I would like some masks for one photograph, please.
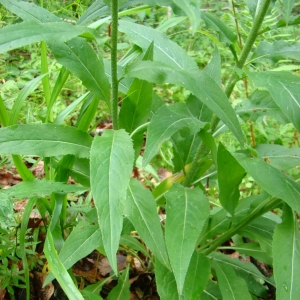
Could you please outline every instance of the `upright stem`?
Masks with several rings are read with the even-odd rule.
[[[270,4],[271,0],[263,0],[259,12],[256,17],[254,21],[248,37],[246,41],[242,51],[239,59],[236,64],[236,67],[242,69],[250,52],[255,41],[259,33],[259,30],[262,24],[267,11]],[[199,163],[200,161],[208,152],[207,148],[202,143],[199,147],[197,153],[189,171],[187,174],[185,179],[183,183],[184,186],[188,186],[191,184],[198,169]],[[226,96],[229,98],[233,90],[235,85],[239,78],[235,72],[234,72],[231,77],[226,87],[225,92]],[[214,133],[218,124],[220,120],[215,114],[211,121],[211,132]]]
[[[111,98],[112,106],[112,117],[113,127],[116,131],[117,130],[119,126],[118,117],[118,86],[117,63],[117,56],[118,22],[118,0],[111,0],[112,21],[111,26],[111,65],[112,87],[112,100]]]

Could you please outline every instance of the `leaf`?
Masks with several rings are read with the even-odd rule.
[[[259,61],[264,61],[265,60],[273,62],[271,63],[276,63],[280,60],[292,59],[298,61],[300,61],[300,49],[299,51],[300,44],[299,42],[295,43],[288,42],[281,40],[271,43],[264,41],[260,42],[249,61],[246,63],[252,63],[258,60]]]
[[[255,18],[258,13],[260,6],[262,2],[262,0],[245,0],[248,7],[250,13],[253,19]]]
[[[169,262],[166,248],[162,230],[159,218],[157,214],[156,203],[150,191],[142,186],[140,182],[135,179],[131,179],[127,194],[127,199],[124,205],[124,214],[131,222],[133,224],[139,235],[156,257],[156,261],[158,260],[168,268],[169,268]]]
[[[176,17],[173,16],[173,17],[167,19],[167,20],[160,22],[159,26],[155,29],[163,33],[164,31],[165,33],[168,29],[173,27],[185,20],[187,17],[184,16]]]
[[[7,154],[34,155],[50,157],[60,155],[71,154],[83,158],[89,157],[90,148],[92,141],[92,137],[87,133],[80,131],[73,127],[61,125],[49,124],[33,124],[15,125],[0,129],[0,154]]]
[[[179,294],[182,295],[184,284],[185,279],[197,241],[205,222],[209,215],[209,203],[206,197],[199,188],[189,189],[191,188],[186,188],[175,182],[172,187],[165,196],[167,200],[166,209],[166,213],[165,238],[171,266],[175,277]]]
[[[79,25],[85,25],[94,19],[97,18],[106,16],[110,14],[110,7],[105,4],[103,0],[96,0],[86,9],[79,19],[77,23]]]
[[[291,12],[293,8],[295,1],[296,0],[285,0],[284,2],[283,0],[284,10],[285,18],[286,22],[288,22],[290,17]]]
[[[178,293],[178,292],[174,275],[165,265],[160,262],[160,260],[156,260],[155,265],[155,273],[157,289],[161,300],[179,300],[181,299]]]
[[[286,170],[300,165],[300,149],[297,147],[291,148],[287,148],[283,146],[274,144],[260,144],[255,147],[255,149],[259,155],[270,164],[276,168],[282,170]]]
[[[144,61],[135,63],[134,63],[126,69],[125,76],[135,77],[159,84],[170,83],[179,85],[184,87],[191,91],[195,95],[224,122],[237,138],[242,145],[246,139],[245,138],[236,115],[225,94],[215,81],[204,72],[197,70],[190,71],[186,70],[180,71],[173,68],[162,63],[154,62]]]
[[[119,30],[127,34],[132,41],[146,51],[151,43],[154,42],[154,53],[155,61],[162,62],[177,70],[197,69],[198,68],[196,64],[193,59],[189,57],[187,53],[179,46],[174,42],[170,40],[162,33],[152,28],[130,22],[127,22],[123,20],[119,20]]]
[[[57,22],[41,23],[34,21],[25,21],[14,25],[9,25],[0,29],[1,40],[0,43],[0,53],[6,52],[11,50],[42,41],[50,42],[54,41],[59,42],[64,42],[73,38],[79,35],[84,35],[92,38],[98,34],[93,30],[86,27],[75,26],[64,22]]]
[[[72,231],[66,240],[59,254],[59,259],[66,269],[71,268],[76,262],[90,254],[93,250],[102,245],[102,238],[100,230],[98,225],[91,225],[84,222],[80,222]],[[47,277],[44,284],[45,285],[52,281],[55,278],[51,272]]]
[[[79,77],[82,81],[83,85],[87,87],[90,91],[101,99],[106,101],[106,102],[110,108],[110,85],[107,76],[106,76],[103,62],[100,57],[96,55],[96,54],[90,45],[82,38],[75,38],[64,43],[53,42],[49,43],[50,48],[56,59],[59,63],[63,65],[74,74]]]
[[[56,16],[45,9],[32,3],[29,3],[25,1],[7,0],[0,0],[0,3],[13,13],[20,17],[21,18],[25,21],[27,21],[31,20],[44,23],[51,22],[62,22],[61,19]]]
[[[215,47],[214,54],[211,60],[210,61],[203,70],[205,72],[213,79],[214,79],[219,86],[221,86],[222,81],[221,76],[221,59],[219,51],[216,45]]]
[[[217,300],[222,299],[222,296],[219,287],[219,285],[211,280],[209,280],[208,283],[200,297],[199,300]]]
[[[237,37],[226,24],[214,15],[207,12],[202,12],[201,15],[202,20],[205,22],[206,26],[218,32],[219,32],[220,37],[220,41],[224,42],[230,45],[235,43],[237,39]]]
[[[218,172],[219,195],[219,199],[223,207],[233,216],[240,197],[239,185],[246,174],[245,171],[231,154],[228,150],[227,151],[221,142],[219,145],[217,156],[218,166],[217,164]]]
[[[297,130],[300,131],[300,77],[293,74],[289,72],[262,72],[258,73],[254,72],[246,72],[249,77],[254,83],[257,87],[261,87],[268,90],[276,103],[281,110],[285,115],[294,125]]]
[[[244,280],[236,275],[235,271],[229,266],[224,264],[220,264],[214,261],[213,265],[216,271],[218,281],[222,296],[224,300],[237,300],[241,299],[250,300],[252,299],[247,287],[247,286]]]
[[[248,99],[246,99],[239,104],[235,107],[236,113],[245,121],[250,120],[255,121],[263,116],[267,115],[272,117],[280,122],[285,123],[289,123],[288,119],[282,112],[278,106],[274,101],[269,92],[264,90],[255,90]]]
[[[274,269],[274,273],[276,285],[276,298],[284,300],[291,299],[297,299],[300,295],[300,275],[299,271],[300,261],[300,237],[297,217],[291,208],[286,205],[285,204],[283,212],[283,219],[281,224],[277,225],[275,230],[273,243]]]
[[[185,281],[184,285],[183,294],[185,299],[194,300],[198,300],[206,285],[209,279],[211,272],[209,259],[202,254],[196,251],[194,251],[188,270]]]
[[[129,278],[129,266],[128,264],[125,270],[119,277],[117,286],[113,288],[109,294],[107,299],[110,300],[128,300],[130,297],[130,289],[129,291],[130,285],[128,280]]]
[[[130,176],[133,166],[134,153],[131,140],[128,134],[123,130],[105,130],[101,137],[96,136],[93,141],[91,149],[90,164],[90,173],[91,187],[94,198],[95,206],[97,210],[99,224],[102,235],[104,248],[113,271],[117,274],[116,252],[118,248],[123,220],[123,209],[122,202],[126,197],[126,192],[128,185]]]
[[[248,262],[244,262],[238,259],[228,257],[228,256],[222,253],[214,252],[213,252],[207,257],[211,258],[220,265],[221,264],[227,265],[232,267],[236,270],[242,271],[248,274],[250,274],[258,280],[262,280],[267,282],[272,285],[275,286],[275,284],[272,279],[273,278],[268,278],[262,275],[260,271],[253,264]]]
[[[195,33],[199,25],[200,21],[200,8],[199,3],[198,1],[190,0],[173,0],[173,1],[176,5],[182,9],[189,18],[191,23],[193,34]]]
[[[187,108],[185,104],[181,103],[176,103],[169,106],[164,106],[160,108],[157,112],[152,118],[148,128],[148,133],[145,152],[143,160],[143,166],[146,166],[158,151],[162,143],[171,137],[175,133],[182,128],[186,128],[190,129],[190,133],[193,134],[197,133],[205,124],[194,117],[191,113]]]
[[[143,253],[144,255],[149,257],[149,253],[146,250],[144,244],[143,246],[139,240],[133,236],[129,235],[122,235],[120,239],[120,245],[124,245],[136,251]],[[124,224],[123,226],[123,232],[124,230]]]
[[[79,192],[84,193],[87,189],[86,187],[75,185],[71,185],[59,182],[56,182],[48,180],[40,180],[34,179],[36,180],[32,180],[21,182],[7,189],[0,189],[0,198],[9,200],[10,199],[15,198],[19,199],[24,198],[28,198],[37,196],[40,197],[45,197],[51,195],[51,193],[58,192],[68,193],[73,192]]]
[[[300,186],[296,182],[286,175],[275,168],[271,165],[259,158],[253,157],[240,153],[234,153],[233,155],[242,166],[253,178],[259,185],[271,195],[281,199],[290,205],[294,209],[298,212],[300,212],[300,205],[299,201],[300,191]]]

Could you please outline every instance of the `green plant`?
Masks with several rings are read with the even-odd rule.
[[[119,247],[123,227],[135,230],[151,252],[150,258],[154,266],[157,288],[161,299],[255,299],[267,296],[268,287],[276,287],[276,299],[297,299],[299,295],[299,232],[296,214],[300,211],[298,180],[286,175],[285,171],[299,165],[300,150],[270,143],[255,146],[245,136],[240,123],[265,116],[277,116],[283,124],[293,123],[296,138],[292,144],[299,145],[297,131],[300,127],[299,90],[299,76],[289,71],[272,71],[273,66],[283,60],[299,63],[299,42],[279,40],[270,44],[267,34],[300,24],[300,16],[291,14],[295,1],[275,2],[276,19],[263,23],[270,11],[271,0],[245,1],[246,5],[238,9],[232,1],[232,17],[235,22],[235,31],[222,21],[219,13],[201,12],[197,1],[124,1],[118,6],[118,1],[96,1],[84,12],[75,25],[68,24],[50,12],[32,4],[11,0],[0,0],[5,7],[23,19],[22,23],[1,28],[0,52],[5,52],[40,41],[41,63],[41,75],[28,82],[9,110],[0,98],[0,115],[2,126],[0,130],[0,155],[13,155],[13,161],[24,181],[8,190],[1,190],[0,217],[12,210],[12,198],[29,197],[22,221],[20,243],[22,259],[26,262],[25,235],[30,212],[36,204],[43,215],[50,215],[44,251],[51,270],[47,283],[55,277],[70,299],[83,299],[90,291],[85,290],[81,293],[67,271],[77,261],[97,248],[103,248],[114,273],[121,279],[108,299],[129,299],[128,267],[122,275],[117,271],[116,252]],[[215,49],[211,60],[202,71],[187,52],[161,32],[181,22],[184,18],[167,20],[165,25],[155,29],[120,18],[128,15],[145,11],[154,5],[171,5],[174,11],[189,16],[192,34],[203,34],[213,41]],[[151,192],[130,176],[142,148],[145,131],[147,133],[143,164],[145,169],[159,151],[163,142],[170,140],[173,146],[173,162],[175,174],[162,182]],[[91,190],[95,206],[90,209],[87,221],[76,226],[64,242],[63,236],[67,221],[67,193],[87,191]],[[42,124],[17,124],[24,101],[41,80],[46,111]],[[53,107],[70,74],[78,76],[88,91],[56,115]],[[167,83],[179,86],[189,91],[186,101],[168,105],[154,92],[153,84],[162,85]],[[102,136],[91,137],[89,132],[94,126],[99,101],[104,101],[111,111],[113,130],[105,130]],[[44,158],[46,180],[36,180],[19,155],[35,155]],[[210,210],[210,203],[205,190],[205,180],[217,174],[217,195],[220,206]],[[259,195],[240,197],[239,186],[247,173],[262,190]],[[238,141],[240,150],[229,152],[222,143],[216,144],[216,135],[228,129]],[[58,77],[50,86],[47,47],[62,66]],[[118,59],[118,29],[134,45]],[[232,55],[235,65],[229,70],[223,70],[218,45]],[[257,259],[274,268],[274,278],[263,275],[254,263]],[[230,249],[253,258],[251,263],[227,257],[224,251]],[[248,7],[248,23],[241,30],[236,10]],[[73,127],[62,124],[74,110],[78,113]],[[233,107],[228,99],[232,96],[250,98]],[[166,221],[162,225],[157,213],[157,205],[166,210]],[[102,58],[105,47],[110,47],[111,63]],[[29,299],[29,283],[28,266],[24,263],[25,280]],[[70,174],[80,185],[66,184]],[[271,211],[282,207],[283,211],[282,219]],[[107,25],[109,34],[96,30]],[[206,24],[198,30],[201,19]],[[57,241],[62,241],[63,247],[57,247]],[[216,31],[219,35],[219,40],[213,35]]]

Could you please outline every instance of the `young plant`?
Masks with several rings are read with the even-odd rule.
[[[232,14],[236,22],[236,33],[214,13],[201,11],[197,1],[126,1],[119,5],[118,1],[95,1],[72,26],[48,11],[33,4],[11,0],[0,0],[1,4],[24,21],[1,29],[0,51],[4,52],[41,41],[42,68],[41,75],[23,89],[10,112],[1,99],[0,155],[13,155],[15,166],[25,181],[7,190],[1,190],[1,217],[12,208],[12,198],[30,197],[23,217],[21,229],[24,236],[31,209],[36,205],[51,216],[44,251],[51,271],[45,284],[55,277],[70,299],[89,299],[90,290],[79,291],[68,271],[76,262],[97,248],[102,247],[119,282],[108,299],[129,299],[129,267],[120,275],[117,266],[116,253],[120,244],[122,229],[130,224],[151,252],[158,292],[161,299],[253,299],[264,298],[276,287],[276,299],[297,299],[299,295],[300,267],[299,231],[296,213],[300,212],[300,185],[295,179],[286,174],[288,169],[299,166],[300,154],[298,147],[289,148],[272,144],[250,145],[241,126],[241,122],[255,119],[258,111],[260,116],[274,116],[275,109],[282,123],[293,123],[297,143],[300,126],[300,78],[295,72],[272,70],[273,64],[264,65],[266,58],[275,63],[281,59],[299,62],[299,43],[281,40],[271,43],[264,39],[265,33],[300,24],[300,16],[291,14],[295,1],[275,2],[279,16],[274,24],[265,25],[266,16],[271,13],[271,0],[255,2],[245,1],[251,20],[251,29],[241,34],[235,4],[232,0]],[[215,50],[209,63],[202,71],[183,48],[168,38],[162,31],[181,22],[184,18],[172,19],[156,29],[127,20],[121,17],[149,9],[153,5],[172,7],[174,11],[189,16],[192,34],[205,33],[215,41]],[[160,149],[163,142],[170,140],[173,146],[173,161],[175,174],[159,184],[153,191],[146,189],[136,178],[130,179],[133,167],[138,163],[146,132],[146,144],[141,165],[146,169]],[[64,242],[64,230],[67,220],[67,193],[91,191],[94,200],[93,217],[75,227]],[[24,100],[40,80],[42,80],[47,112],[43,124],[17,124]],[[53,113],[53,107],[70,73],[78,76],[88,92],[70,105],[57,116]],[[185,101],[168,105],[154,92],[153,84],[162,85],[169,83],[182,87],[191,93]],[[113,129],[93,138],[90,134],[100,101],[105,101],[111,112]],[[36,180],[23,162],[21,155],[39,156],[44,159],[46,180]],[[240,184],[248,173],[261,188],[261,194],[242,198],[240,194]],[[218,202],[220,206],[211,209],[205,186],[206,180],[217,173]],[[232,152],[215,139],[222,130],[230,131],[238,141],[240,150]],[[62,68],[52,88],[48,77],[47,46]],[[222,66],[219,48],[229,50],[236,64],[224,73],[230,76],[228,80],[222,80]],[[125,55],[118,52],[118,31],[123,33],[134,44]],[[245,100],[235,107],[229,101],[239,83],[245,85]],[[69,114],[82,103],[74,126],[63,125]],[[227,249],[236,251],[251,258],[251,263],[225,255]],[[273,268],[274,277],[259,270],[257,260]],[[110,39],[111,64],[101,56]],[[29,283],[28,266],[24,263],[27,299],[29,299]],[[157,213],[158,206],[165,210],[166,220],[162,224]],[[108,26],[108,36],[102,37],[96,29]],[[79,185],[67,185],[70,174]],[[272,212],[282,207],[282,218]],[[269,71],[258,71],[260,66],[269,67]],[[211,32],[219,33],[220,41],[213,37]],[[61,248],[55,247],[57,240],[64,244]],[[26,261],[23,241],[22,259]]]

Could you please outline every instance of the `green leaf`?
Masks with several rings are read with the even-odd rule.
[[[83,85],[87,87],[90,91],[101,99],[106,101],[106,102],[110,107],[110,85],[107,76],[106,76],[103,62],[100,57],[96,55],[96,54],[90,45],[82,38],[75,38],[65,43],[58,43],[57,41],[49,44],[50,48],[56,59],[59,63],[63,65],[74,74],[79,77],[82,81]]]
[[[297,147],[291,148],[287,148],[283,146],[274,144],[260,144],[255,147],[255,149],[258,153],[263,159],[267,159],[269,164],[270,164],[276,168],[282,170],[286,170],[300,165],[300,149]]]
[[[250,120],[255,121],[265,115],[270,116],[282,123],[289,123],[288,119],[282,112],[278,106],[274,101],[269,92],[264,90],[255,90],[248,99],[246,99],[239,104],[235,107],[236,113],[245,121]]]
[[[276,285],[276,298],[284,300],[291,299],[295,299],[299,298],[300,294],[300,241],[299,226],[297,218],[295,214],[291,208],[286,205],[285,204],[283,212],[283,220],[281,224],[277,225],[274,235],[273,247],[274,265],[274,273]]]
[[[22,90],[15,101],[15,102],[11,111],[9,125],[11,125],[16,124],[18,120],[19,114],[22,108],[24,100],[29,96],[29,94],[35,90],[39,84],[41,79],[46,75],[48,74],[43,74],[26,83]]]
[[[95,137],[91,147],[90,168],[91,187],[94,198],[95,206],[97,209],[99,225],[101,230],[104,248],[113,270],[117,275],[116,251],[118,249],[123,220],[123,209],[122,202],[126,197],[126,192],[129,182],[130,175],[133,167],[134,154],[131,140],[128,134],[123,129],[118,131],[112,130],[105,130],[101,137],[97,136]]]
[[[233,155],[242,166],[253,178],[259,185],[271,195],[281,199],[290,205],[294,209],[298,212],[300,212],[300,205],[299,201],[300,191],[300,185],[293,180],[289,177],[275,168],[271,165],[260,158],[255,157],[251,157],[248,155],[240,153],[234,153]]]
[[[221,74],[221,59],[219,51],[216,45],[215,47],[214,54],[211,60],[210,61],[203,70],[205,72],[213,79],[214,79],[219,86],[221,86],[222,81]]]
[[[191,260],[186,277],[183,291],[184,299],[194,300],[198,300],[206,285],[209,279],[211,272],[209,259],[202,254],[194,250]]]
[[[180,71],[173,68],[162,63],[145,61],[134,63],[126,69],[126,76],[135,77],[159,84],[170,83],[179,85],[184,87],[191,91],[195,95],[224,122],[237,138],[242,145],[246,139],[245,138],[236,115],[227,98],[223,91],[213,79],[204,72],[197,70],[186,70]]]
[[[34,179],[36,180],[32,180],[21,182],[7,189],[0,189],[0,198],[5,199],[17,198],[18,199],[38,196],[39,197],[43,197],[51,195],[51,193],[56,192],[70,193],[71,192],[80,192],[84,193],[87,189],[86,187],[75,185],[71,185],[59,182],[56,182],[48,180],[40,180]]]
[[[260,271],[253,264],[248,262],[244,262],[238,259],[228,257],[228,256],[222,253],[214,252],[213,252],[208,256],[211,258],[220,265],[221,264],[227,265],[232,267],[236,270],[239,270],[244,272],[250,274],[258,280],[262,280],[267,282],[272,285],[275,286],[275,284],[272,278],[268,278],[262,275]]]
[[[175,133],[182,128],[186,128],[190,129],[190,133],[193,134],[197,133],[205,124],[193,116],[184,103],[176,103],[176,104],[161,107],[157,112],[152,118],[149,125],[148,130],[148,134],[146,144],[145,154],[144,155],[143,166],[146,166],[158,151],[162,143],[171,137]]]
[[[252,63],[255,61],[261,61],[267,60],[276,63],[280,60],[292,59],[295,60],[300,61],[300,44],[299,42],[295,43],[288,42],[280,40],[281,41],[275,41],[274,43],[270,43],[266,41],[262,41],[258,46],[250,59],[247,63]]]
[[[262,72],[258,73],[254,72],[247,72],[247,74],[257,87],[261,87],[268,90],[276,103],[281,110],[285,115],[294,125],[296,129],[300,131],[300,77],[293,74],[289,72]]]
[[[168,29],[173,27],[185,20],[187,17],[183,16],[185,17],[179,16],[181,17],[174,17],[174,16],[160,23],[158,27],[156,27],[156,31],[157,30],[161,32],[166,32]]]
[[[126,21],[120,20],[119,23],[119,30],[127,34],[132,41],[139,46],[145,51],[147,50],[150,44],[154,41],[154,56],[156,61],[162,62],[177,70],[196,69],[198,68],[194,60],[188,56],[188,54],[179,46],[174,42],[170,40],[162,33],[152,28]]]
[[[200,21],[200,8],[199,1],[189,0],[173,0],[174,3],[183,10],[190,20],[193,32],[193,34],[195,33],[199,25]]]
[[[213,265],[216,271],[218,281],[222,296],[224,300],[239,300],[241,299],[250,300],[252,299],[247,287],[247,286],[244,280],[236,275],[235,271],[233,270],[231,266],[223,264],[220,264],[214,261]]]
[[[41,23],[34,21],[26,21],[13,25],[9,25],[5,27],[0,29],[1,40],[0,43],[0,53],[6,52],[11,50],[42,41],[50,42],[54,41],[59,42],[64,42],[73,38],[79,35],[84,35],[92,38],[98,34],[93,30],[86,27],[75,26],[64,22],[57,22]]]
[[[0,129],[0,154],[7,154],[34,155],[50,157],[60,155],[71,154],[83,158],[88,158],[89,155],[92,138],[89,134],[80,131],[73,127],[68,126],[51,124],[33,124],[15,125]]]
[[[44,23],[51,22],[62,22],[61,19],[51,13],[47,10],[43,8],[32,3],[29,3],[25,1],[7,0],[0,0],[0,3],[13,13],[20,17],[21,18],[25,21],[27,21],[31,20]]]
[[[167,200],[166,209],[166,217],[165,234],[166,244],[170,260],[171,267],[174,273],[177,284],[179,294],[182,295],[185,279],[197,241],[205,222],[209,215],[209,203],[206,197],[199,188],[189,189],[191,188],[186,188],[175,182],[172,187],[165,196]]]
[[[139,252],[143,253],[144,255],[149,257],[149,254],[139,240],[133,236],[129,235],[122,235],[120,239],[120,245],[125,245],[131,249],[132,249]],[[123,226],[123,232],[124,230],[124,224]]]
[[[211,280],[209,280],[208,283],[200,297],[199,300],[217,300],[222,299],[222,296],[219,287],[219,285]]]
[[[217,157],[218,164],[217,168],[218,168],[219,197],[219,199],[223,207],[233,216],[240,197],[239,185],[246,174],[245,171],[231,154],[228,150],[227,151],[221,142],[219,145]]]
[[[119,277],[117,286],[113,288],[111,292],[109,294],[107,299],[110,300],[128,300],[130,297],[130,289],[129,291],[130,285],[128,280],[129,278],[129,266],[128,264],[125,270]]]
[[[169,262],[166,248],[162,230],[159,218],[157,214],[156,205],[154,198],[149,190],[144,188],[136,179],[131,179],[127,194],[127,199],[123,206],[125,206],[124,211],[125,216],[130,220],[134,227],[137,231],[139,235],[155,256],[157,261],[158,260],[168,268],[169,268]]]
[[[178,293],[178,292],[174,275],[165,265],[160,262],[160,260],[156,260],[155,265],[155,273],[157,289],[161,300],[179,300],[181,299]]]
[[[230,45],[235,43],[237,39],[237,37],[225,23],[219,18],[214,15],[207,12],[202,12],[201,15],[202,20],[205,22],[206,26],[218,32],[219,32],[220,37],[220,41],[224,42]]]
[[[59,254],[59,259],[66,269],[71,268],[76,262],[90,254],[93,250],[102,245],[102,238],[100,230],[98,225],[91,225],[85,222],[81,222],[73,229],[71,233],[66,240]],[[45,285],[55,278],[51,272],[47,277],[44,284]]]
[[[295,0],[285,0],[284,2],[283,0],[284,10],[285,18],[286,22],[288,22],[295,2]]]
[[[261,4],[261,0],[245,0],[246,3],[248,7],[250,13],[253,19],[255,18],[259,10]]]

